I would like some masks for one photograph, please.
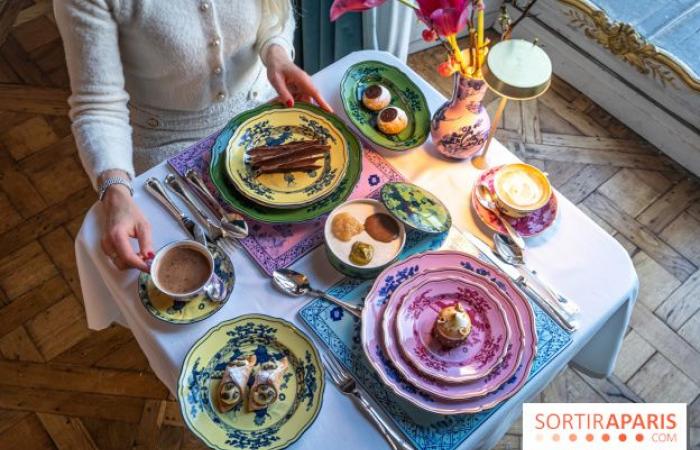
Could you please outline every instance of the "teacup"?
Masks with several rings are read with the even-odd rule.
[[[534,166],[522,163],[506,164],[496,172],[494,178],[494,191],[498,208],[505,214],[512,217],[523,217],[545,206],[548,202],[552,194],[551,184],[544,173]]]
[[[221,279],[216,275],[214,258],[208,249],[200,243],[192,240],[182,240],[173,242],[163,247],[157,252],[150,265],[151,278],[155,287],[164,294],[178,301],[189,301],[203,294],[207,296],[210,300],[219,302],[224,300],[226,288]]]

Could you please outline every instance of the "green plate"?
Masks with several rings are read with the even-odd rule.
[[[210,300],[203,294],[186,302],[176,301],[159,291],[152,282],[149,273],[140,273],[138,280],[138,294],[141,301],[148,312],[158,319],[175,324],[187,324],[196,322],[206,319],[221,309],[228,300],[233,292],[235,281],[234,267],[228,255],[217,246],[212,245],[208,246],[214,258],[216,273],[226,286],[228,294],[222,302],[215,302]]]
[[[270,223],[291,223],[307,221],[329,212],[348,198],[358,180],[361,172],[362,162],[362,154],[360,145],[356,137],[339,118],[322,110],[315,106],[309,104],[297,102],[294,109],[306,110],[322,116],[340,132],[347,142],[348,164],[345,175],[335,190],[327,196],[311,204],[296,208],[275,209],[259,205],[248,199],[231,186],[228,180],[226,160],[226,151],[229,141],[240,125],[249,119],[262,114],[268,111],[283,108],[280,104],[265,104],[234,117],[219,134],[213,147],[210,168],[210,174],[212,181],[221,195],[233,208],[254,220]]]
[[[381,197],[382,201],[392,215],[409,227],[431,234],[438,234],[448,231],[452,223],[450,213],[443,203],[431,193],[411,183],[397,182],[391,182],[385,184],[381,189]]]
[[[224,450],[235,449],[245,450],[250,449],[271,450],[284,448],[296,441],[313,422],[321,409],[324,386],[324,372],[318,353],[307,336],[292,324],[284,320],[264,315],[252,314],[223,322],[210,330],[194,344],[185,358],[178,382],[177,395],[184,422],[192,432],[211,448]],[[268,408],[255,412],[248,412],[242,403],[226,413],[220,413],[214,402],[223,371],[230,360],[255,353],[258,365],[270,359],[280,359],[286,356],[289,362],[289,367],[284,375],[278,400]]]
[[[428,138],[430,131],[430,112],[425,98],[421,90],[398,68],[376,61],[367,61],[355,64],[347,70],[341,82],[340,92],[343,105],[348,116],[357,129],[368,139],[379,146],[394,151],[404,151],[420,145]],[[376,127],[376,119],[377,113],[366,108],[362,103],[362,95],[365,88],[372,84],[380,84],[386,87],[390,92],[392,97],[391,104],[404,110],[408,117],[408,127],[397,135],[387,135],[379,131]]]

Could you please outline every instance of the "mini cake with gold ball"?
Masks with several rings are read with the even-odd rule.
[[[439,313],[436,319],[433,330],[433,335],[442,346],[446,348],[454,348],[464,343],[467,339],[471,331],[472,325],[469,315],[459,302],[454,305],[444,307]]]

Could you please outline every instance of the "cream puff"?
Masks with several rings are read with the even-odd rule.
[[[364,106],[373,111],[378,111],[388,106],[391,100],[391,93],[387,88],[378,84],[368,86],[363,92],[362,97],[362,102]]]
[[[470,318],[468,314],[460,303],[443,308],[438,315],[434,325],[433,333],[438,342],[446,348],[454,348],[465,342],[471,331],[472,326]]]
[[[406,113],[401,108],[390,106],[380,111],[377,118],[377,126],[381,132],[391,136],[399,133],[405,129],[408,123],[408,118]]]

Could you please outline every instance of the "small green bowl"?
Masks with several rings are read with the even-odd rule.
[[[324,229],[325,250],[330,264],[341,273],[352,278],[369,279],[374,277],[397,260],[405,245],[406,235],[404,224],[394,218],[384,205],[379,201],[368,199],[359,199],[345,202],[334,209],[327,218]],[[381,265],[363,266],[358,266],[336,253],[340,249],[336,247],[350,246],[358,240],[368,243],[379,249],[388,249],[388,244],[384,244],[371,238],[365,231],[353,237],[348,243],[344,243],[333,236],[331,230],[331,225],[334,217],[341,212],[349,212],[362,224],[369,215],[376,213],[382,213],[393,219],[399,228],[398,245],[396,249],[387,254],[392,254]]]

